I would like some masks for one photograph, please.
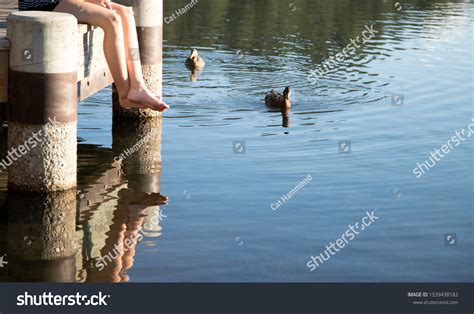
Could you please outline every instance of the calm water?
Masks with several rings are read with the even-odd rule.
[[[6,253],[12,260],[0,273],[1,280],[99,281],[339,281],[473,281],[473,138],[467,139],[418,180],[411,170],[471,122],[473,116],[473,4],[468,1],[403,1],[401,9],[392,1],[266,1],[203,0],[187,14],[165,26],[164,98],[173,106],[162,120],[162,142],[156,141],[120,168],[113,164],[114,156],[138,142],[133,129],[112,132],[110,88],[79,105],[79,190],[76,204],[76,192],[49,196],[6,193],[6,175],[1,173],[2,231],[0,255]],[[313,273],[305,266],[311,255],[323,253],[325,245],[339,238],[349,225],[360,221],[367,211],[375,210],[379,219]],[[308,73],[329,57],[336,54],[373,23],[377,35],[312,86],[307,79]],[[264,92],[270,89],[282,90],[287,84],[293,88],[293,107],[289,115],[289,127],[283,127],[281,112],[268,110],[263,104]],[[97,261],[112,250],[115,244],[140,233],[146,235],[140,243],[99,271]],[[192,80],[183,63],[191,47],[197,47],[207,63],[205,70]],[[310,173],[313,180],[276,212],[270,206],[291,190]],[[165,17],[186,5],[188,1],[165,1]],[[136,160],[161,149],[162,164],[154,160],[144,166]],[[392,94],[404,94],[404,105],[392,107]],[[350,141],[351,153],[339,154],[339,141]],[[456,233],[457,245],[447,247],[444,235]],[[234,143],[246,146],[243,154],[234,153]],[[70,258],[55,258],[66,251],[74,253]],[[42,234],[61,235],[59,240],[45,238]]]

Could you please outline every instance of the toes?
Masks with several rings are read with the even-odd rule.
[[[169,109],[169,106],[165,104],[163,104],[159,106],[159,111],[162,112],[163,112]]]
[[[162,112],[163,112],[169,109],[169,107],[167,106],[160,106],[159,111]]]
[[[154,110],[159,112],[163,112],[167,110],[168,108],[168,106],[156,105],[152,105],[154,106],[150,106],[149,109]]]
[[[136,109],[147,109],[147,106],[146,106],[142,104],[130,101],[126,101],[121,103],[120,104],[122,108],[127,110]]]

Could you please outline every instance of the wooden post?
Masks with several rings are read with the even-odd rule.
[[[150,90],[156,95],[162,97],[162,74],[163,30],[163,0],[117,0],[116,2],[133,8],[135,18],[137,26],[137,32],[139,44],[139,52],[145,83]],[[119,106],[118,97],[114,87],[113,104],[113,109],[114,117],[122,118],[143,119],[160,117],[161,113],[149,109],[143,110],[136,109],[128,110],[124,110]]]
[[[77,164],[77,50],[76,34],[77,30],[77,20],[70,14],[48,12],[25,11],[10,14],[7,18],[7,36],[11,43],[9,67],[9,113],[8,154],[3,163],[8,167],[8,179],[10,188],[29,191],[56,191],[69,189],[76,186]]]

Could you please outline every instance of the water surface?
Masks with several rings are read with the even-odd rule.
[[[79,104],[79,197],[65,193],[54,198],[64,202],[56,205],[46,196],[6,193],[6,175],[0,174],[3,226],[2,248],[30,247],[28,233],[42,233],[45,227],[25,199],[37,199],[46,218],[51,207],[56,224],[65,230],[64,241],[75,242],[74,257],[49,263],[35,252],[28,256],[31,273],[21,274],[11,262],[2,274],[4,280],[179,282],[186,281],[306,281],[311,282],[380,281],[473,281],[473,139],[467,139],[418,180],[412,172],[417,163],[427,160],[430,153],[472,122],[473,112],[473,5],[468,1],[405,1],[397,8],[394,1],[254,1],[203,0],[185,15],[165,26],[164,97],[173,107],[162,119],[162,141],[155,142],[121,166],[114,165],[114,157],[135,144],[144,133],[135,134],[138,129],[112,126],[110,88]],[[339,238],[346,229],[374,209],[379,219],[313,273],[305,266],[311,255],[323,253],[326,244]],[[373,25],[378,34],[312,86],[307,79],[309,71],[339,52],[367,27]],[[293,106],[286,122],[279,111],[266,109],[262,98],[269,89],[283,90],[286,85],[293,87]],[[100,271],[97,260],[113,250],[115,244],[141,234],[145,236],[140,243]],[[193,79],[183,63],[191,47],[198,48],[208,66]],[[273,211],[271,206],[310,174],[313,180],[281,207]],[[165,1],[165,17],[186,5],[187,1]],[[392,106],[392,94],[403,94],[404,105]],[[457,234],[457,246],[446,245],[445,234]],[[340,154],[340,141],[351,143],[351,153]],[[76,216],[76,226],[69,226],[63,218]],[[30,213],[25,222],[14,212]],[[62,273],[50,274],[59,262]]]

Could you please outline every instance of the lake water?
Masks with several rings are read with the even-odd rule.
[[[38,195],[6,193],[6,174],[0,174],[1,228],[0,251],[13,259],[0,273],[0,280],[177,282],[225,281],[338,282],[398,282],[473,281],[473,226],[473,136],[465,139],[418,179],[412,170],[464,128],[466,132],[473,116],[473,4],[469,1],[385,1],[376,0],[352,1],[254,1],[202,0],[184,15],[165,26],[164,98],[172,107],[162,120],[162,141],[153,147],[161,150],[162,163],[153,164],[154,170],[140,168],[132,162],[122,170],[112,164],[122,149],[133,146],[139,138],[124,131],[112,132],[111,89],[105,90],[79,105],[79,182],[76,213],[76,195],[64,194],[50,199]],[[379,218],[313,272],[306,266],[311,257],[324,252],[326,244],[337,241],[350,225],[361,221],[369,210]],[[311,85],[307,76],[363,33],[367,25],[376,35]],[[264,93],[273,88],[281,92],[286,85],[292,88],[292,109],[287,118],[263,105]],[[110,253],[115,244],[140,233],[145,236],[137,246],[116,258],[101,272],[97,259]],[[198,49],[208,64],[192,81],[184,62],[192,46]],[[57,224],[57,216],[67,234],[58,250],[43,248],[55,240],[35,238]],[[275,211],[275,203],[309,175],[312,179]],[[165,17],[189,2],[165,0]],[[75,256],[52,261],[52,256],[69,245]],[[38,205],[52,221],[35,216],[34,210]],[[152,230],[139,230],[145,221],[154,221]],[[19,251],[32,247],[37,251],[12,258]],[[6,150],[4,134],[1,141],[3,156]],[[108,170],[110,181],[100,181]],[[168,203],[158,192],[169,197]],[[70,227],[68,218],[77,223]]]

